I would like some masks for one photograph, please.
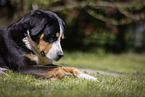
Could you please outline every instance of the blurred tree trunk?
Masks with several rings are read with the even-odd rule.
[[[126,30],[126,25],[118,25],[120,26],[116,26],[118,27],[118,31],[119,31],[116,35],[116,48],[115,52],[117,53],[121,53],[121,52],[125,51],[126,47],[126,42],[125,38]]]
[[[12,5],[10,0],[5,0],[7,1],[1,1],[0,4],[1,2],[0,7],[0,26],[3,27],[9,24],[12,19],[12,18],[14,14],[15,9],[13,5]]]

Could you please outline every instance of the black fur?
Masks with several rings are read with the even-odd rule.
[[[30,59],[25,56],[24,57],[24,53],[31,54],[29,53],[34,53],[33,51],[27,48],[25,44],[22,40],[27,34],[27,30],[31,31],[30,32],[30,35],[33,41],[37,41],[38,35],[43,33],[44,35],[44,41],[48,42],[49,43],[54,43],[52,42],[56,41],[56,33],[59,32],[60,28],[61,25],[64,30],[63,26],[64,24],[64,23],[62,19],[60,19],[55,13],[48,11],[36,10],[32,12],[23,17],[21,20],[9,26],[10,27],[2,28],[0,30],[0,67],[3,67],[14,70],[15,71],[22,72],[26,73],[25,72],[39,75],[39,73],[41,73],[34,70],[43,71],[45,67],[41,67],[41,70],[40,68],[35,66],[36,64],[37,63],[30,60]],[[45,69],[49,69],[50,67],[45,68]]]

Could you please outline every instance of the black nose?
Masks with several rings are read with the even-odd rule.
[[[58,52],[57,54],[59,58],[63,57],[65,55],[61,52]]]

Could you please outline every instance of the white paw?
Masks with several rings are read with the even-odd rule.
[[[94,77],[87,74],[82,73],[77,76],[79,78],[83,78],[89,80],[91,80],[99,82],[97,79],[97,78]]]

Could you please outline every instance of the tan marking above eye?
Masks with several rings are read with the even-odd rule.
[[[59,32],[57,32],[56,35],[57,39],[59,36]]]
[[[64,39],[64,35],[62,35],[62,39]]]
[[[57,39],[60,35],[59,32],[57,32],[56,35]],[[64,39],[64,33],[61,38]]]

